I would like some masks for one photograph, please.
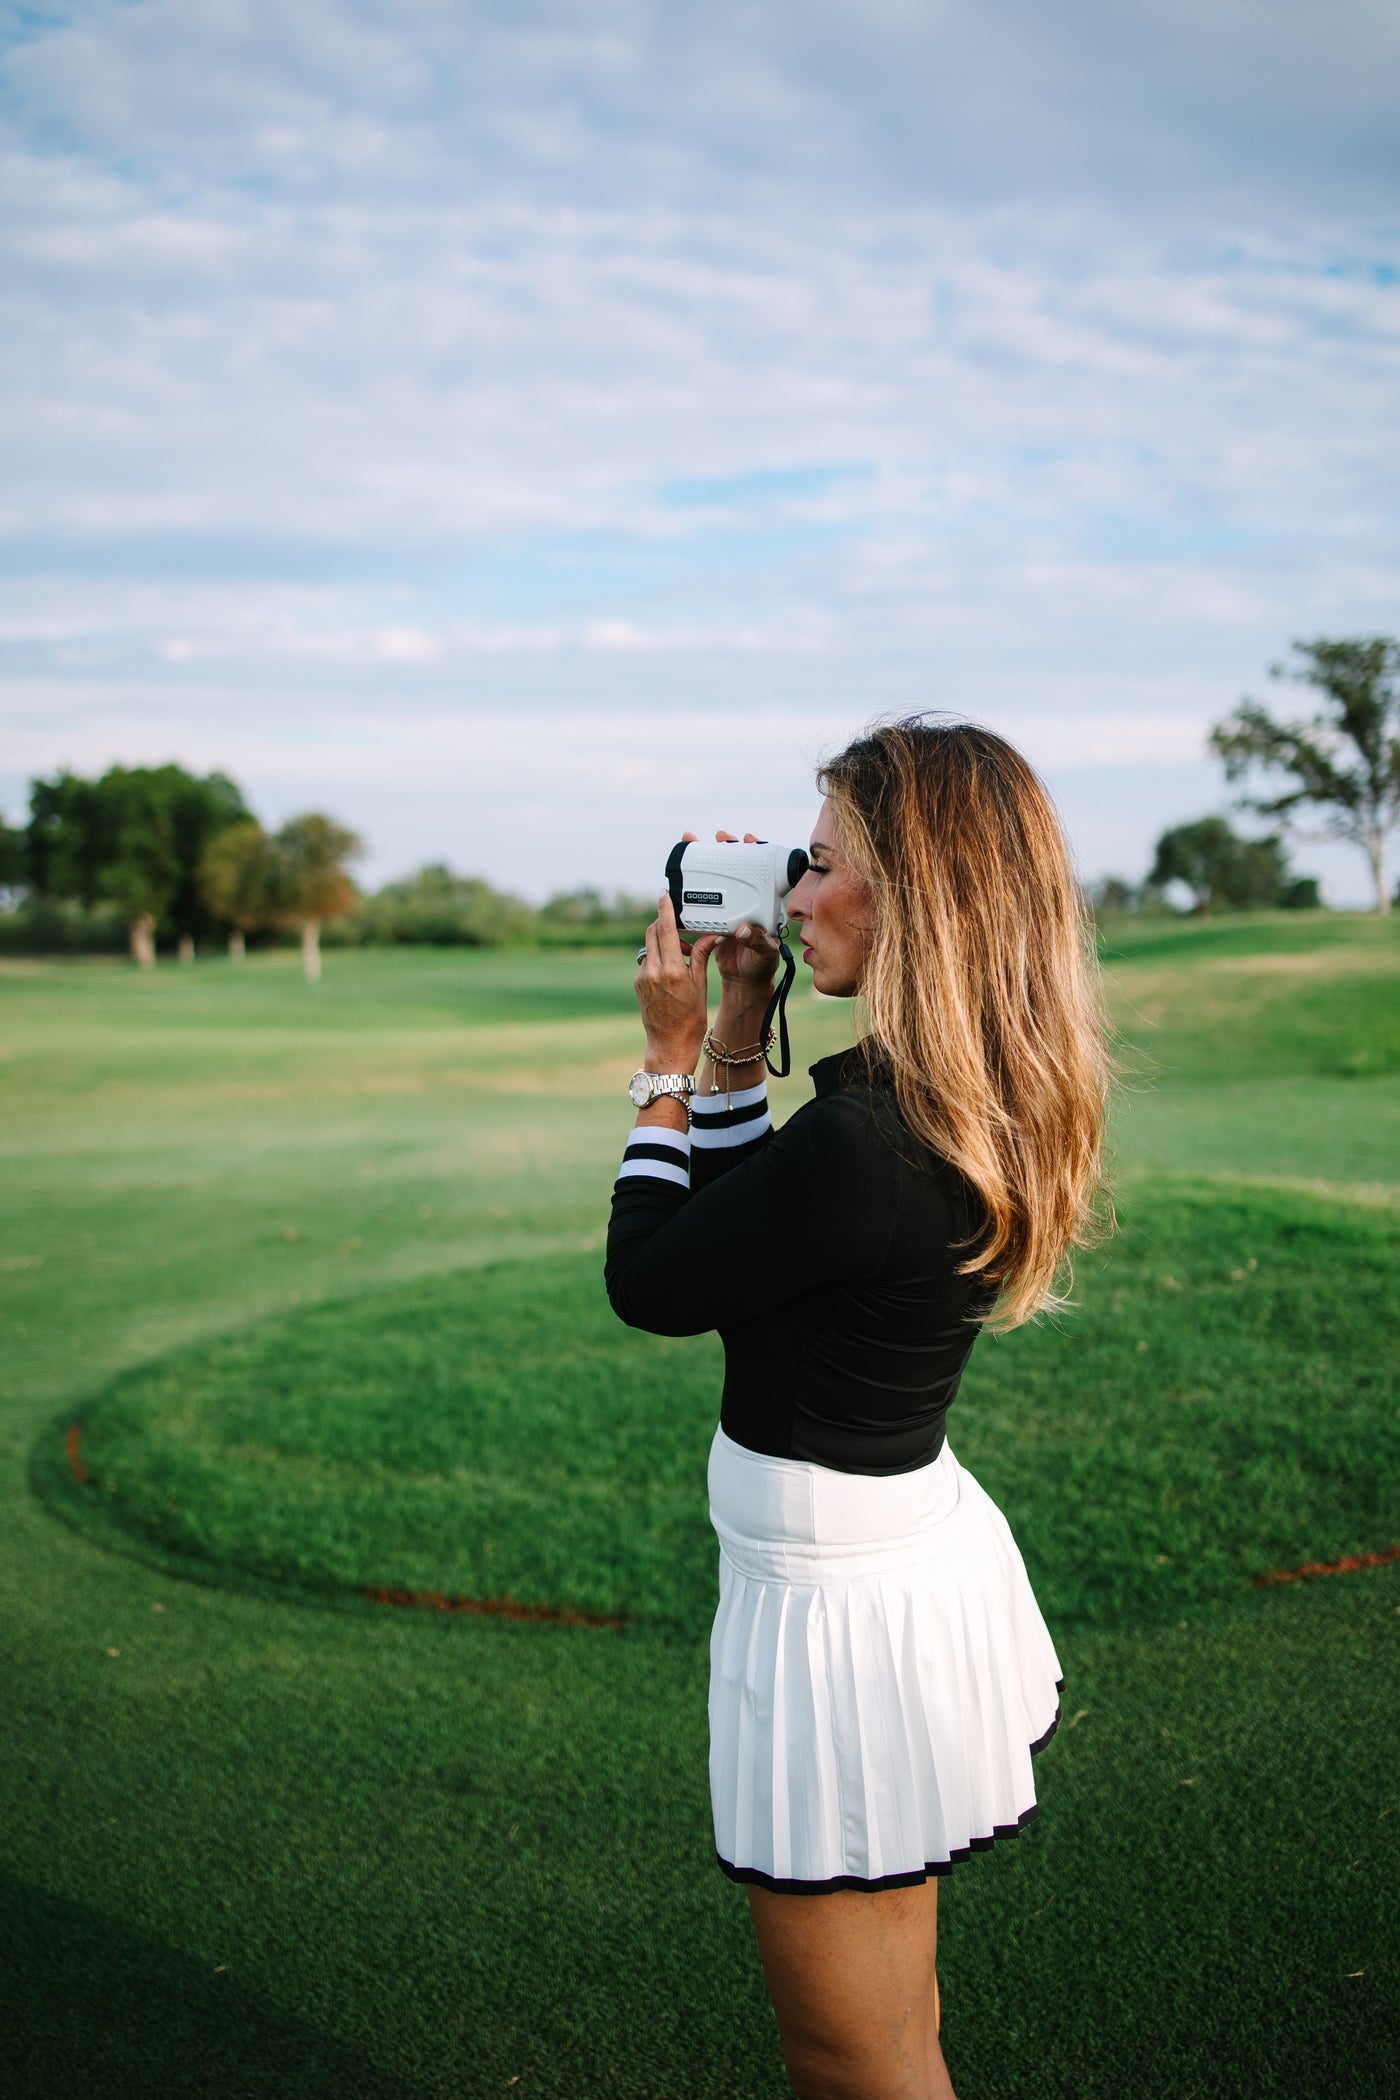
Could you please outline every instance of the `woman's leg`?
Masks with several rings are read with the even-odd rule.
[[[875,1892],[845,1891],[815,1896],[774,1894],[754,1887],[748,1891],[764,1972],[777,2017],[786,2065],[800,2100],[955,2100],[936,2034],[937,1880],[931,1879],[919,1887]]]

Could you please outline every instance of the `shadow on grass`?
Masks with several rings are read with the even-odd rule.
[[[10,2008],[4,2047],[7,2090],[33,2100],[250,2100],[425,2100],[432,2089],[390,2074],[326,2032],[273,2006],[210,1965],[112,1917],[6,1877],[0,1879],[0,1967]]]

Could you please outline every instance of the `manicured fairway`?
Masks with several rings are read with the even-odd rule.
[[[717,1347],[634,1336],[611,1321],[597,1284],[608,1187],[629,1116],[618,1085],[636,1060],[625,956],[336,954],[314,993],[280,955],[143,979],[109,964],[0,971],[5,1203],[0,1243],[0,1573],[7,1753],[0,1767],[0,1963],[11,1987],[6,2071],[21,2095],[596,2095],[777,2097],[787,2090],[739,1895],[711,1867],[704,1778],[704,1639],[713,1571],[702,1496]],[[1133,1085],[1118,1121],[1124,1233],[1080,1269],[1081,1310],[1062,1325],[981,1344],[953,1415],[953,1444],[1011,1516],[1067,1666],[1065,1727],[1039,1764],[1042,1822],[942,1884],[945,2045],[962,2094],[1377,2097],[1392,2090],[1400,2006],[1400,1563],[1258,1588],[1260,1573],[1400,1547],[1400,1390],[1393,1343],[1400,1219],[1400,940],[1367,920],[1279,919],[1114,931],[1109,952]],[[364,1603],[366,1586],[620,1617],[612,1628]],[[846,1009],[805,998],[795,1012],[802,1063],[846,1040]]]

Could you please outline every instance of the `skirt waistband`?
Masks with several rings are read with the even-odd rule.
[[[951,1543],[961,1492],[961,1468],[947,1443],[934,1461],[911,1472],[885,1476],[847,1474],[811,1462],[770,1457],[738,1445],[719,1428],[711,1446],[708,1481],[711,1519],[725,1557],[746,1573],[765,1579],[818,1581],[873,1572],[925,1558]]]

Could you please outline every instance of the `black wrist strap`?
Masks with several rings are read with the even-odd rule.
[[[786,1002],[795,974],[795,960],[786,942],[780,939],[779,948],[784,967],[782,976],[775,986],[764,1013],[760,1035],[766,1042],[776,1014],[778,1027],[779,1064],[775,1066],[766,1050],[764,1062],[771,1075],[782,1079],[789,1076],[791,1065],[790,1048],[786,1009]]]

